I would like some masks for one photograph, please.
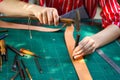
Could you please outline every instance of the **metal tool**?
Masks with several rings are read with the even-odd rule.
[[[74,48],[78,46],[79,41],[80,37],[80,32],[79,34],[80,30],[80,14],[79,10],[76,10],[76,15],[75,22],[77,34],[76,38],[75,47]],[[79,57],[73,56],[74,61],[76,58],[80,58]]]
[[[22,59],[21,58],[21,62],[23,66],[23,67],[26,72],[29,79],[32,80],[32,77],[28,69],[25,65]]]
[[[23,70],[20,65],[20,61],[18,59],[16,62],[20,75],[21,79],[24,80],[25,80],[25,74]]]
[[[16,59],[17,61],[18,59],[18,54],[16,54],[14,58],[13,64],[12,65],[12,69],[13,71],[17,71]]]
[[[77,34],[76,39],[75,47],[78,46],[80,35],[79,33],[80,29],[80,21],[79,23],[80,19],[80,14],[78,10],[76,12],[76,16],[75,21]]]
[[[8,48],[17,54],[21,56],[23,56],[25,55],[20,52],[15,48],[11,46],[7,45]]]
[[[76,14],[75,22],[76,26],[76,31],[79,32],[80,30],[80,13],[77,9]],[[78,34],[79,34],[79,33],[78,32]]]
[[[77,47],[79,42],[80,35],[78,33],[76,37],[75,47]]]
[[[41,69],[39,61],[37,57],[34,57],[34,60],[39,72],[42,73],[42,69]]]
[[[101,49],[97,49],[96,52],[107,62],[120,74],[120,67],[116,64],[106,55],[104,53]]]

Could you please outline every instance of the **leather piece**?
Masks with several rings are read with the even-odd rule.
[[[50,28],[46,28],[41,26],[37,27],[39,26],[26,25],[22,24],[11,23],[11,22],[0,21],[0,27],[3,28],[7,28],[18,29],[31,30],[41,31],[46,32],[53,32],[58,31],[62,29],[62,27],[60,28],[55,28],[57,29],[53,28],[54,29]],[[63,27],[64,27],[64,26],[63,25]]]
[[[73,37],[73,34],[74,28],[72,24],[71,26],[67,27],[64,35],[65,37],[66,45],[68,49],[69,54],[73,64],[77,73],[80,80],[92,80],[92,78],[90,74],[86,64],[83,58],[77,60],[73,60],[72,53],[73,55],[73,50],[75,45],[75,41]]]

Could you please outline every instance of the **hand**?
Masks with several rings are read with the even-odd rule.
[[[81,57],[85,55],[89,54],[95,51],[96,47],[95,45],[95,41],[90,37],[85,37],[80,43],[79,41],[79,45],[75,48],[73,52],[73,56],[77,56]]]
[[[59,18],[57,10],[55,8],[51,8],[45,7],[36,6],[32,8],[34,9],[32,10],[34,15],[38,18],[41,24],[48,24],[50,25],[55,24],[53,25],[58,25],[59,21]]]

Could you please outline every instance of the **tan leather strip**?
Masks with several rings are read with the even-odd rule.
[[[90,74],[86,64],[83,58],[82,58],[78,60],[73,60],[72,55],[75,43],[75,41],[73,37],[73,34],[74,28],[72,24],[71,26],[67,27],[65,33],[65,39],[66,43],[69,53],[71,59],[77,73],[80,80],[92,80],[92,78]]]
[[[32,30],[40,31],[49,32],[53,32],[61,30],[62,26],[61,28],[55,28],[57,29],[53,28],[55,29],[50,28],[46,28],[41,26],[37,27],[39,26],[33,26],[31,25],[27,26],[29,25],[19,24],[8,22],[0,21],[0,27],[2,28],[6,28],[19,29]]]

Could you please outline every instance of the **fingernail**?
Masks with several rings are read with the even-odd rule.
[[[75,51],[75,55],[74,56],[81,54],[83,50],[79,50],[81,51]]]
[[[83,57],[80,55],[75,55],[77,56],[73,56],[74,61],[75,60],[80,59]]]

